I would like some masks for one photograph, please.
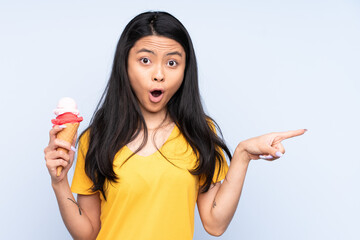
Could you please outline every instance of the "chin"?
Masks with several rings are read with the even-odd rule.
[[[154,107],[143,108],[146,112],[154,114],[159,113],[165,110],[166,112],[166,106],[162,106],[164,105],[160,106]]]

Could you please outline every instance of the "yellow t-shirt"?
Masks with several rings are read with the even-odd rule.
[[[133,153],[126,145],[115,155],[113,164],[114,170],[119,178],[119,183],[105,183],[107,187],[106,193],[107,201],[104,200],[101,194],[101,229],[96,239],[120,240],[192,240],[194,231],[194,213],[199,187],[199,176],[193,175],[186,170],[196,167],[196,156],[176,125],[166,142],[160,149],[161,153],[158,151],[146,157],[135,154],[120,168],[121,164]],[[84,171],[84,161],[88,147],[89,135],[87,131],[80,140],[78,156],[71,188],[72,192],[85,195],[93,194],[89,189],[93,184]],[[218,181],[223,180],[228,170],[226,159],[219,175]],[[215,183],[218,169],[216,169],[213,179]],[[161,154],[167,157],[168,162]],[[175,167],[170,161],[180,168]]]

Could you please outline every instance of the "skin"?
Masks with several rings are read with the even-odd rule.
[[[174,126],[173,120],[166,118],[166,106],[168,102],[180,87],[183,81],[186,62],[186,54],[182,46],[177,42],[168,38],[160,36],[147,36],[138,40],[130,51],[128,58],[128,74],[131,86],[133,89],[137,98],[148,128],[149,140],[144,147],[137,153],[138,155],[147,156],[157,151],[157,148],[160,148],[169,136]],[[160,102],[155,103],[150,100],[149,95],[152,89],[160,89],[164,90],[163,97]],[[134,152],[141,144],[143,139],[142,132],[138,137],[126,145]]]
[[[76,135],[72,144],[55,138],[57,134],[64,129],[59,126],[54,126],[49,133],[49,144],[44,150],[46,165],[50,174],[52,186],[58,202],[60,213],[67,228],[73,239],[95,239],[100,229],[100,200],[99,193],[87,196],[83,195],[78,195],[77,204],[71,191],[67,176],[67,174],[73,163],[75,154],[71,147],[71,146],[75,146]],[[56,176],[56,168],[59,166],[64,166],[60,176]],[[68,154],[55,150],[59,147],[69,150]]]
[[[128,60],[128,74],[131,86],[135,93],[144,117],[151,125],[158,123],[157,119],[163,119],[166,113],[166,106],[168,102],[178,89],[183,81],[186,62],[185,51],[179,43],[169,38],[158,36],[146,36],[137,41],[129,53]],[[149,99],[149,95],[150,89],[159,88],[164,89],[164,96],[159,103],[152,103]]]
[[[255,160],[260,159],[260,155],[271,156],[273,159],[266,159],[269,161],[279,159],[279,153],[284,154],[285,150],[282,144],[283,140],[301,135],[305,133],[307,129],[298,129],[300,130],[266,134],[240,142],[237,146],[234,153],[226,176],[222,184],[220,181],[212,185],[208,192],[201,194],[199,192],[197,203],[200,217],[204,227],[209,234],[216,236],[222,235],[226,230],[232,219],[237,207],[241,194],[248,166],[251,160]]]
[[[137,154],[145,156],[152,154],[164,143],[174,126],[173,121],[166,116],[166,105],[178,89],[183,81],[185,65],[185,52],[179,43],[169,38],[158,36],[149,36],[138,40],[130,51],[128,58],[128,72],[130,83],[136,95],[149,132],[149,137],[145,147]],[[280,155],[286,153],[281,141],[305,134],[305,128],[300,130],[267,134],[249,139],[239,143],[234,152],[225,180],[212,185],[208,192],[198,194],[197,204],[201,220],[206,231],[210,234],[216,236],[222,235],[228,227],[235,212],[239,201],[247,169],[250,161],[262,158],[271,161],[278,159]],[[71,192],[67,177],[68,172],[72,165],[74,158],[74,153],[71,149],[71,144],[57,139],[55,135],[63,129],[56,125],[50,132],[50,140],[48,146],[44,149],[46,165],[51,176],[52,186],[57,198],[61,215],[66,226],[74,239],[95,239],[100,229],[100,202],[99,193],[88,195],[79,194],[76,203]],[[154,88],[161,88],[165,91],[161,101],[157,103],[152,102],[149,97],[149,91]],[[142,134],[127,145],[132,151],[138,148],[142,141]],[[59,165],[64,167],[60,176],[56,176],[56,169]],[[56,150],[59,146],[69,150],[69,154],[64,153]]]

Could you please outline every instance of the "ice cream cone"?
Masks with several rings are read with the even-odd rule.
[[[84,118],[78,116],[79,112],[77,105],[74,99],[68,97],[64,97],[59,100],[57,107],[54,111],[56,118],[50,121],[54,124],[53,127],[56,125],[66,125],[66,128],[61,131],[57,134],[57,139],[61,139],[72,144],[73,141],[80,123]],[[58,165],[57,170],[57,176],[60,176],[63,167]],[[60,147],[56,149],[65,153],[68,153],[68,150]]]
[[[57,139],[60,139],[70,143],[71,145],[77,132],[79,126],[79,122],[74,122],[76,123],[66,123],[62,125],[66,125],[66,128],[65,128],[57,134]],[[59,176],[63,168],[62,166],[58,166],[57,169],[57,176]],[[68,153],[68,150],[60,147],[56,149],[59,151],[62,151],[66,153]]]

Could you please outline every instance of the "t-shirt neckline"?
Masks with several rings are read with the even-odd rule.
[[[161,151],[166,143],[170,140],[175,133],[177,128],[177,126],[175,123],[174,126],[172,129],[170,134],[166,140],[159,149],[160,150],[157,150],[149,155],[145,156],[141,155],[138,154],[133,152],[126,144],[125,147],[127,150],[128,151],[134,156],[137,156],[135,157],[146,159],[144,158],[149,158],[157,154],[161,154],[158,152]]]

